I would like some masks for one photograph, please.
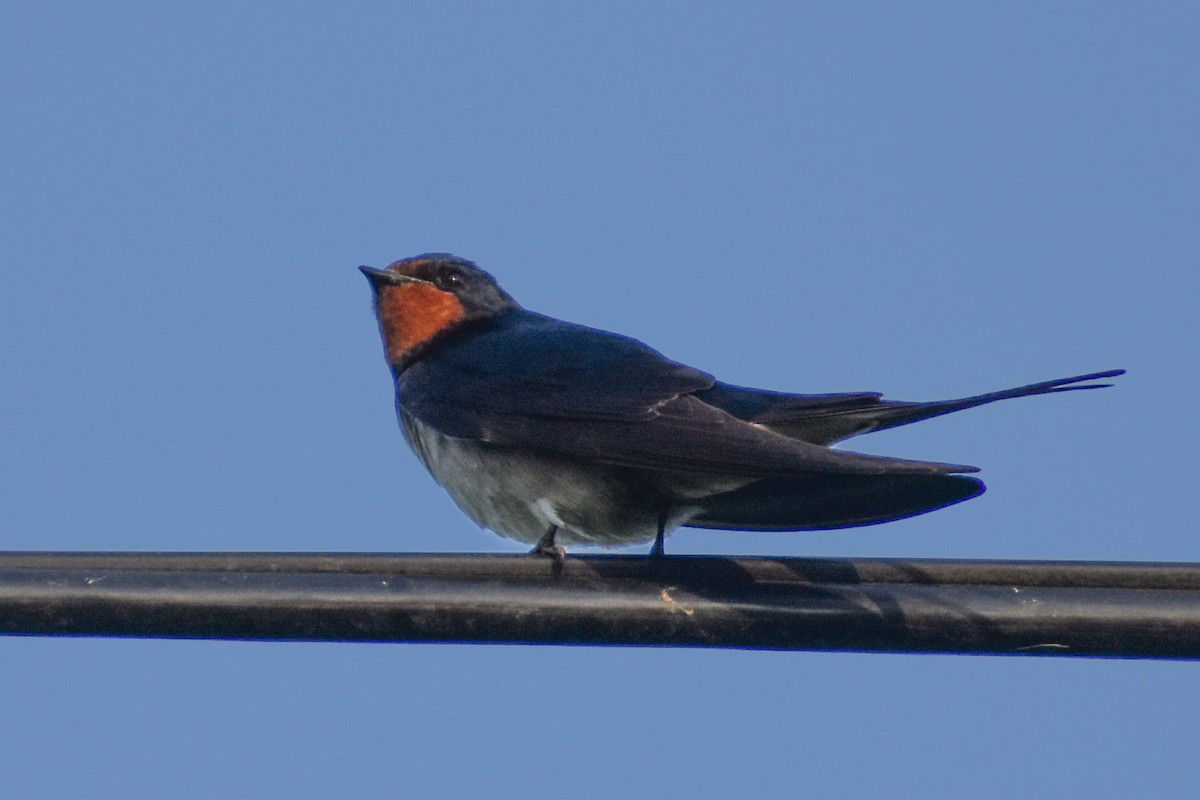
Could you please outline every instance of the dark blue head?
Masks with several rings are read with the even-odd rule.
[[[447,254],[430,253],[396,261],[383,270],[363,266],[359,268],[370,281],[374,292],[376,309],[387,360],[392,366],[399,366],[413,359],[431,344],[464,324],[490,318],[520,306],[497,283],[494,277],[470,261]]]

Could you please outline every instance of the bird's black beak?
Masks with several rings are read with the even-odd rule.
[[[390,285],[397,285],[412,282],[423,282],[419,279],[386,270],[377,269],[367,266],[360,266],[359,269],[367,278],[373,287],[377,290]]]

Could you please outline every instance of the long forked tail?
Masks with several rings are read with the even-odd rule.
[[[1112,383],[1091,383],[1094,381],[1112,378],[1125,374],[1125,370],[1117,369],[1052,380],[952,401],[945,401],[946,404],[964,404],[960,407],[967,407],[992,402],[998,400],[1018,397],[1069,391],[1084,390],[1111,387]],[[939,405],[942,403],[930,403],[929,405]]]
[[[882,401],[878,410],[879,416],[877,423],[869,430],[878,431],[1002,400],[1020,397],[1111,387],[1111,383],[1095,383],[1095,381],[1111,378],[1124,374],[1125,370],[1110,370],[1066,378],[1062,378],[955,400],[920,403],[892,402]]]
[[[1099,384],[1090,382],[1124,375],[1124,369],[1106,369],[1106,372],[1094,372],[1069,378],[1059,378],[1055,380],[1044,380],[1040,383],[958,399],[928,403],[882,402],[880,420],[870,431],[879,431],[945,414],[1016,397],[1031,397],[1035,395],[1052,395],[1056,392],[1071,392],[1089,389],[1105,389],[1113,384]]]
[[[782,403],[761,410],[754,420],[780,433],[812,443],[828,445],[854,436],[895,427],[1010,398],[1103,388],[1112,384],[1095,382],[1125,374],[1123,370],[1108,370],[1038,383],[954,400],[923,402],[890,401],[873,394],[796,397],[791,403]]]

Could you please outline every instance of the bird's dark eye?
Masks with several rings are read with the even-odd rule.
[[[464,285],[464,278],[462,274],[457,272],[446,272],[439,276],[440,280],[438,281],[440,288],[448,290],[454,288],[460,287]]]

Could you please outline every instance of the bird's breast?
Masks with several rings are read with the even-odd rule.
[[[659,511],[666,499],[657,481],[643,472],[614,465],[560,457],[544,452],[498,446],[445,435],[401,410],[400,424],[410,445],[438,483],[445,488],[460,508],[481,526],[522,542],[536,543],[551,525],[557,526],[560,543],[618,546],[653,540],[657,532]],[[677,527],[698,511],[687,504],[669,503],[671,514],[667,528]]]

